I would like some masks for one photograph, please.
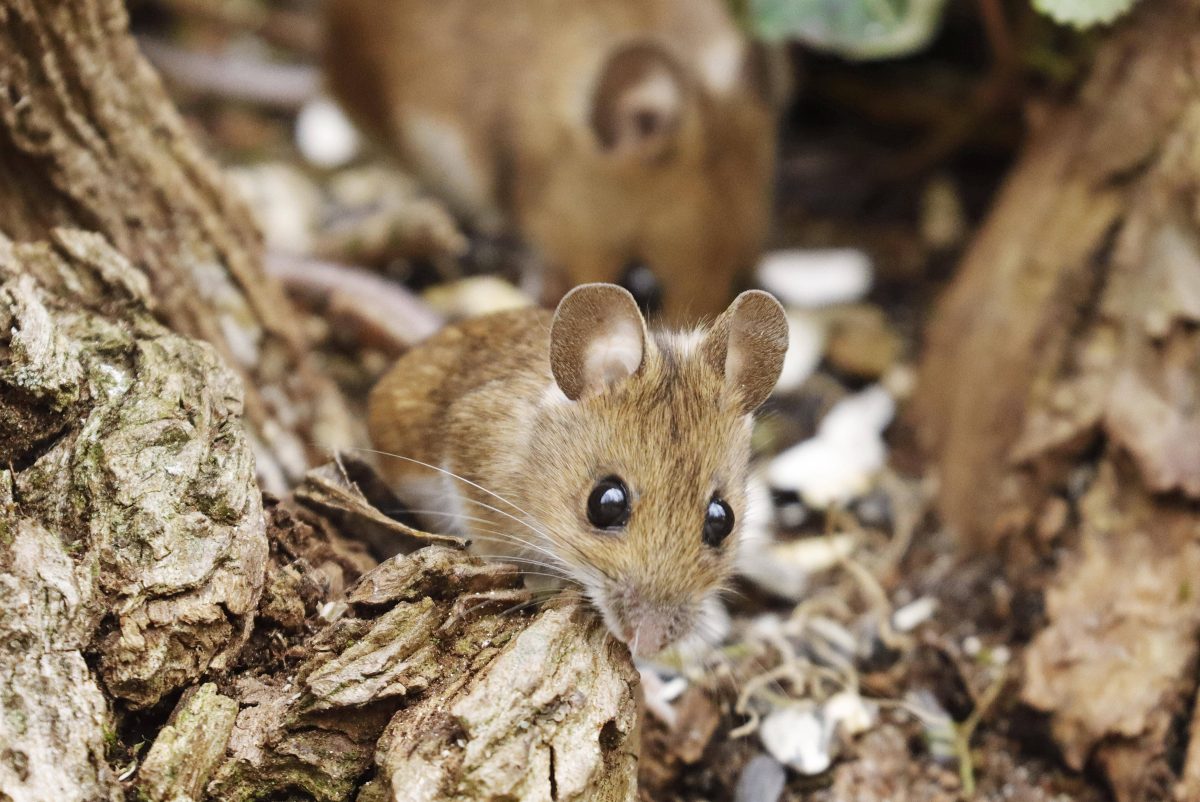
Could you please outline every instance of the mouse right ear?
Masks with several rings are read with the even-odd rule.
[[[589,123],[602,149],[607,152],[646,161],[653,161],[667,154],[676,140],[683,116],[687,93],[681,70],[673,57],[657,43],[641,41],[622,46],[609,56],[600,73],[592,98]]]
[[[773,296],[760,290],[750,290],[740,294],[725,312],[718,317],[700,346],[700,353],[724,379],[729,392],[734,393],[743,412],[751,413],[767,399],[775,385],[781,371],[789,340],[789,327],[783,308]]]
[[[557,384],[567,398],[573,400],[603,392],[612,385],[636,373],[643,365],[646,335],[645,323],[633,297],[627,290],[612,284],[594,283],[579,286],[570,291],[559,303],[552,324],[550,338],[550,360],[552,373]]]

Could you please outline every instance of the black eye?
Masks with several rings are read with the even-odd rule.
[[[663,292],[662,287],[654,273],[647,265],[640,261],[634,260],[626,264],[619,284],[631,293],[644,314],[652,314],[661,310],[663,303]]]
[[[622,527],[628,522],[630,514],[630,502],[628,490],[619,477],[611,476],[598,482],[589,495],[587,503],[588,520],[592,525],[602,529],[614,529]]]
[[[732,510],[726,502],[720,499],[714,498],[709,502],[703,532],[703,542],[712,547],[717,547],[732,531],[734,523],[734,515]]]

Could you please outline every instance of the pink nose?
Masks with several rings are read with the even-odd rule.
[[[646,658],[654,656],[668,646],[669,627],[667,622],[656,616],[646,615],[626,623],[622,629],[621,635],[635,657]]]

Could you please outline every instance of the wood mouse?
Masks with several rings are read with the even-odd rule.
[[[786,69],[765,47],[749,44],[721,0],[327,0],[326,75],[331,90],[358,125],[378,139],[460,214],[484,231],[517,233],[548,267],[535,294],[551,305],[572,285],[607,280],[632,288],[645,309],[658,307],[674,324],[718,313],[731,298],[740,276],[755,266],[768,225],[776,143],[776,110],[786,92]]]
[[[465,534],[479,553],[515,561],[534,575],[545,572],[577,584],[615,635],[638,656],[651,656],[696,630],[705,607],[731,576],[744,509],[753,411],[768,397],[780,372],[789,336],[783,309],[771,295],[755,290],[742,293],[709,327],[684,332],[649,329],[630,292],[611,284],[586,284],[569,291],[553,313],[534,307],[475,318],[444,329],[403,356],[370,393],[368,424],[383,476],[430,529]]]

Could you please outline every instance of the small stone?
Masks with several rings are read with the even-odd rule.
[[[780,374],[772,394],[785,394],[799,389],[815,370],[819,364],[825,351],[826,339],[825,328],[815,316],[798,310],[788,310],[787,315],[789,334],[788,347]]]
[[[295,135],[296,145],[306,160],[319,168],[335,168],[347,164],[358,154],[361,144],[359,135],[353,124],[348,120],[336,103],[326,98],[317,98],[304,106],[297,117]]]
[[[735,802],[777,802],[781,796],[786,784],[786,773],[784,767],[777,761],[765,754],[759,754],[750,760],[743,769],[735,790]]]
[[[802,442],[774,458],[768,466],[768,482],[774,489],[795,491],[811,508],[824,509],[834,504],[845,505],[868,492],[885,464],[887,451],[881,435],[895,414],[895,402],[883,388],[877,385],[840,401],[822,420],[816,436]]]
[[[931,618],[936,611],[938,605],[937,600],[931,597],[923,597],[894,611],[892,617],[892,626],[896,631],[904,633],[911,632]]]
[[[844,248],[776,251],[764,256],[757,270],[759,282],[787,306],[809,309],[854,302],[862,298],[870,290],[873,278],[870,258],[862,250]]]
[[[424,300],[435,310],[451,320],[459,320],[497,312],[526,307],[532,304],[531,299],[505,280],[494,276],[474,276],[431,287],[423,293]]]
[[[833,759],[833,741],[816,709],[805,705],[793,705],[775,710],[764,719],[759,730],[760,739],[767,750],[776,760],[806,776],[821,774],[831,766]]]

